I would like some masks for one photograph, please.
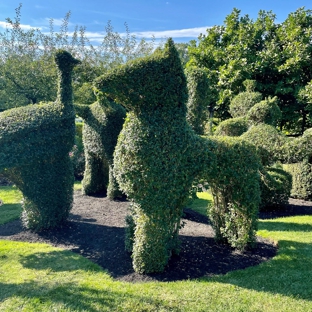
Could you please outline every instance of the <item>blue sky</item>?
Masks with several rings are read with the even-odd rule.
[[[15,18],[15,9],[22,3],[21,24],[25,27],[37,27],[48,32],[49,19],[53,18],[55,26],[59,25],[67,12],[71,11],[69,30],[73,29],[76,25],[86,27],[87,35],[95,42],[103,35],[105,26],[110,19],[115,31],[121,33],[125,32],[124,22],[128,24],[129,30],[139,38],[149,39],[153,35],[158,39],[173,37],[176,42],[186,42],[195,39],[209,27],[223,24],[224,19],[235,7],[241,10],[242,15],[248,14],[251,18],[256,19],[259,10],[271,10],[276,14],[277,22],[283,22],[289,13],[293,12],[300,7],[307,9],[312,9],[312,0],[277,0],[249,1],[238,0],[234,1],[226,0],[154,0],[150,1],[138,0],[133,1],[129,0],[62,0],[5,0],[0,2],[0,32],[3,25],[6,17]]]

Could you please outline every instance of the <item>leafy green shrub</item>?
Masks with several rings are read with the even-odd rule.
[[[209,171],[213,166],[215,157],[211,154],[208,141],[196,135],[186,121],[186,103],[187,97],[186,78],[173,42],[170,38],[163,49],[158,49],[152,56],[132,61],[98,78],[95,82],[97,96],[105,95],[124,105],[129,111],[118,140],[114,155],[114,174],[121,188],[126,194],[130,200],[133,213],[128,219],[127,240],[126,248],[132,250],[133,266],[137,272],[145,273],[163,271],[172,253],[177,253],[179,249],[178,235],[184,203],[188,197],[188,192],[194,179],[203,169],[203,164],[207,164],[205,169]]]
[[[241,135],[242,139],[256,146],[258,154],[261,159],[262,164],[265,166],[269,166],[276,162],[280,160],[284,160],[287,155],[285,153],[285,145],[287,141],[287,137],[280,132],[275,128],[270,125],[266,124],[260,124],[255,126],[250,127],[248,131]]]
[[[72,164],[69,154],[74,144],[75,128],[75,117],[72,100],[72,93],[71,76],[73,68],[78,62],[68,52],[60,50],[56,53],[55,59],[58,69],[58,95],[55,103],[43,103],[11,109],[0,113],[0,169],[22,191],[24,199],[22,221],[27,228],[38,231],[56,226],[67,218],[72,205],[73,193],[73,175]]]
[[[102,192],[107,192],[109,199],[114,199],[123,196],[113,175],[113,155],[115,147],[117,143],[117,138],[122,127],[126,113],[124,108],[103,96],[98,97],[98,101],[90,105],[75,105],[76,112],[84,121],[84,125],[82,133],[85,156],[85,165],[84,178],[82,182],[82,190],[84,194],[90,195]]]
[[[248,130],[248,125],[249,127],[248,120],[244,117],[239,117],[235,118],[231,118],[221,122],[216,128],[214,134],[214,135],[221,136],[239,136],[241,135]]]
[[[292,177],[292,183],[291,196],[295,198],[297,198],[305,200],[311,200],[312,198],[312,165],[307,158],[301,162],[292,164],[287,164],[289,165],[285,166],[287,171],[291,173]]]
[[[238,138],[228,137],[213,137],[212,140],[215,144],[212,149],[217,161],[214,174],[207,177],[207,182],[209,183],[213,197],[213,202],[208,209],[208,215],[212,223],[215,230],[217,240],[229,243],[233,247],[240,249],[244,249],[248,246],[252,246],[255,241],[255,233],[257,229],[257,222],[260,199],[260,179],[259,175],[260,161],[256,154],[254,146]]]
[[[292,175],[282,169],[276,168],[266,168],[265,172],[262,176],[261,183],[261,201],[260,210],[267,209],[273,207],[277,207],[287,203],[291,193],[292,183]]]
[[[200,68],[192,67],[188,67],[185,72],[186,73],[188,93],[187,112],[186,118],[188,122],[196,133],[200,135],[204,133],[204,124],[207,118],[207,109],[210,101],[209,92],[209,81],[207,75],[206,70]]]
[[[244,82],[245,88],[246,86],[246,91],[240,93],[233,98],[229,106],[229,111],[233,118],[240,117],[245,117],[250,108],[254,106],[255,104],[260,102],[262,99],[262,94],[258,92],[253,92],[254,87],[255,87],[252,81],[248,80]]]
[[[83,174],[85,169],[85,164],[84,149],[82,139],[82,131],[83,123],[76,122],[75,125],[76,132],[75,135],[75,144],[72,149],[70,153],[70,157],[73,163],[74,175],[74,176],[76,180],[80,180],[83,178]]]
[[[284,155],[285,155],[284,159],[285,159],[284,163],[298,163],[311,156],[312,150],[312,129],[310,128],[305,131],[302,136],[294,138],[290,137],[287,141],[284,147]]]
[[[277,104],[278,100],[277,97],[273,97],[275,98],[269,98],[262,101],[256,104],[252,107],[250,109],[247,113],[247,117],[250,122],[255,125],[262,123],[268,124],[269,125],[276,126],[277,122],[281,119],[282,115],[281,111],[278,105]]]

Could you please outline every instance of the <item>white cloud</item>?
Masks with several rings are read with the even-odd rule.
[[[138,38],[146,38],[154,36],[156,38],[166,38],[170,37],[175,38],[196,38],[202,33],[206,33],[207,28],[209,28],[208,26],[206,27],[201,27],[191,28],[176,30],[153,31],[135,32],[131,33],[133,34]]]
[[[21,24],[20,23],[20,28],[24,30],[37,29],[43,29],[40,27],[34,27],[29,25]],[[0,21],[0,27],[3,28],[11,28],[11,25],[9,23],[2,21]]]

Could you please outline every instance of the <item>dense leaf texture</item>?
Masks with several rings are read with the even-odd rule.
[[[132,253],[134,269],[139,272],[153,272],[162,271],[166,265],[172,253],[179,252],[178,235],[183,206],[188,196],[188,192],[194,179],[200,175],[205,178],[215,175],[218,148],[216,143],[196,135],[186,121],[186,104],[187,96],[186,79],[177,52],[170,38],[163,49],[158,49],[152,56],[131,62],[98,78],[95,83],[98,95],[104,94],[122,104],[129,110],[114,153],[114,174],[122,189],[131,201],[131,208],[132,214],[126,220],[128,225],[126,246]],[[247,238],[244,242],[251,241],[254,234],[254,220],[248,222]],[[247,187],[254,188],[256,193],[259,187],[256,182]],[[224,165],[220,163],[220,173],[224,169]],[[254,201],[252,205],[256,209],[258,202]],[[252,172],[254,177],[258,177],[257,172]]]
[[[75,129],[75,117],[72,100],[71,76],[73,68],[78,62],[68,52],[61,50],[56,53],[55,60],[59,69],[58,90],[58,97],[54,103],[43,103],[7,110],[0,114],[0,171],[4,170],[10,178],[21,190],[24,196],[23,209],[23,222],[26,227],[37,231],[56,226],[67,218],[72,204],[73,190],[73,177],[72,164],[69,157],[69,153],[74,143]]]
[[[278,104],[284,117],[279,121],[280,128],[295,134],[302,134],[307,128],[311,127],[311,106],[307,101],[303,101],[300,94],[305,94],[308,98],[310,93],[308,86],[312,78],[312,46],[311,42],[312,26],[312,11],[301,8],[289,14],[285,21],[280,23],[275,22],[276,17],[272,12],[260,11],[256,20],[252,20],[248,15],[240,16],[240,10],[235,9],[226,17],[223,25],[209,28],[206,33],[200,36],[198,42],[193,41],[189,49],[190,60],[188,65],[196,66],[207,69],[210,85],[215,91],[216,112],[220,118],[225,119],[229,117],[229,104],[234,96],[243,91],[243,81],[250,79],[257,81],[256,91],[262,92],[264,97],[278,97]]]
[[[103,192],[107,192],[108,197],[112,199],[119,197],[121,194],[112,172],[113,168],[113,153],[117,142],[117,138],[122,127],[126,113],[123,107],[103,97],[96,102],[90,105],[75,105],[76,114],[84,119],[83,134],[83,142],[86,162],[84,176],[82,183],[82,189],[83,193],[89,195]]]

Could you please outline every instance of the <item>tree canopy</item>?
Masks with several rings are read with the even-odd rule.
[[[92,90],[92,81],[101,74],[115,66],[144,55],[150,54],[154,47],[154,38],[149,42],[143,39],[139,41],[130,32],[126,23],[125,26],[125,36],[115,32],[110,20],[105,27],[102,42],[96,46],[87,39],[85,27],[76,26],[72,35],[69,31],[68,26],[71,13],[66,13],[59,30],[55,30],[53,18],[50,22],[50,29],[47,33],[39,29],[24,29],[21,24],[21,4],[16,10],[16,17],[6,19],[7,25],[6,29],[0,33],[0,111],[10,108],[31,104],[35,104],[41,101],[50,101],[55,99],[57,91],[57,70],[53,61],[53,53],[60,48],[65,49],[82,61],[81,65],[74,70],[73,77],[73,82],[75,101],[82,103],[93,103],[95,99]]]
[[[250,79],[256,81],[256,91],[261,92],[264,97],[277,96],[279,101],[279,106],[283,115],[279,127],[290,134],[301,134],[312,125],[311,106],[306,99],[311,99],[312,63],[312,11],[301,8],[294,12],[289,14],[285,21],[277,24],[275,14],[271,11],[259,11],[257,19],[253,20],[247,15],[241,16],[241,11],[235,8],[226,18],[223,25],[209,28],[206,33],[199,36],[198,41],[192,41],[188,50],[190,59],[187,66],[196,66],[207,69],[211,87],[215,90],[214,96],[216,114],[222,119],[227,119],[229,115],[229,103],[234,96],[243,91],[243,81]]]

